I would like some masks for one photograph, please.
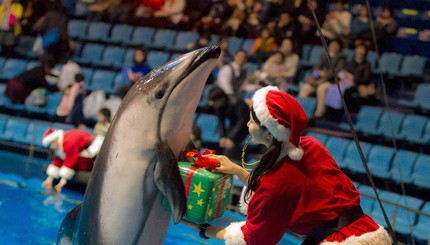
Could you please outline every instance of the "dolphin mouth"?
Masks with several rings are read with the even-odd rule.
[[[221,50],[219,46],[215,45],[211,46],[210,46],[203,48],[202,49],[194,59],[194,60],[189,67],[185,75],[186,76],[188,75],[196,69],[202,64],[206,61],[210,59],[216,59],[220,56],[221,52]]]

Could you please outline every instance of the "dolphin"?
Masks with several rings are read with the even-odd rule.
[[[171,214],[176,224],[181,220],[186,210],[185,192],[177,163],[182,151],[189,141],[194,115],[206,81],[215,65],[221,49],[217,46],[209,46],[182,55],[156,68],[136,83],[125,96],[112,122],[95,162],[82,203],[70,211],[63,221],[57,239],[57,244],[162,244],[168,228]],[[162,206],[163,195],[169,202],[172,214],[164,210]]]

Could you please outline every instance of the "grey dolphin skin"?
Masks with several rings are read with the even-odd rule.
[[[71,211],[63,221],[59,231],[57,244],[162,244],[168,228],[171,214],[165,211],[161,205],[163,195],[168,199],[175,223],[180,221],[186,210],[185,194],[177,163],[179,156],[189,141],[194,115],[206,81],[214,67],[220,52],[219,46],[211,46],[187,53],[155,69],[135,84],[125,97],[112,122],[94,166],[85,194],[83,202]]]

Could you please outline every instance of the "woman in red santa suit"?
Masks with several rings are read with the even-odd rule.
[[[50,127],[45,133],[42,138],[42,144],[47,147],[49,146],[54,152],[54,156],[51,163],[46,170],[48,176],[42,184],[42,186],[48,189],[52,189],[54,179],[60,178],[59,182],[55,187],[56,192],[60,192],[67,182],[71,180],[75,174],[76,171],[91,171],[93,163],[95,159],[95,154],[88,152],[87,148],[91,145],[92,135],[91,133],[85,131],[72,129],[66,132],[62,130],[54,130]]]
[[[351,181],[340,169],[331,155],[321,143],[312,137],[301,135],[308,122],[308,118],[300,105],[293,97],[273,86],[268,86],[257,91],[252,99],[251,118],[248,124],[249,131],[254,143],[265,145],[268,149],[254,169],[250,173],[224,156],[214,155],[209,156],[217,159],[219,163],[218,172],[235,174],[244,182],[247,187],[241,209],[247,211],[246,221],[233,223],[225,228],[203,225],[198,226],[185,221],[189,225],[199,232],[201,237],[206,238],[212,237],[224,240],[226,244],[277,244],[288,230],[307,237],[302,244],[311,245],[347,244],[362,245],[392,245],[391,238],[383,227],[374,222],[372,218],[362,212],[360,205],[360,194]]]

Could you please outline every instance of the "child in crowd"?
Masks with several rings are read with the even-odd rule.
[[[85,153],[89,155],[91,157],[95,157],[99,152],[105,137],[110,125],[110,121],[111,115],[110,110],[106,108],[101,108],[98,114],[96,126],[95,124],[94,129],[94,133],[92,137],[93,139],[91,144],[85,151]]]

